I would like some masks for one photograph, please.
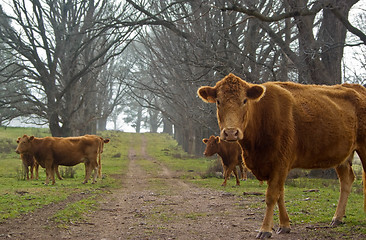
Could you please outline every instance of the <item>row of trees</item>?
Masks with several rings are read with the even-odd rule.
[[[1,79],[3,84],[1,105],[2,111],[8,111],[10,108],[12,112],[1,112],[4,119],[10,119],[17,116],[29,116],[40,119],[49,125],[52,135],[57,136],[79,135],[95,131],[98,122],[103,130],[107,118],[115,107],[121,103],[123,90],[122,82],[124,76],[118,72],[123,65],[115,63],[115,57],[120,55],[133,38],[134,27],[128,27],[116,29],[108,26],[108,19],[118,14],[120,19],[129,18],[133,12],[127,9],[122,9],[106,0],[92,1],[16,1],[6,5],[9,13],[0,8],[0,28],[1,52],[6,52],[6,57],[2,60],[3,64]]]
[[[343,74],[347,72],[350,80],[362,83],[362,76],[357,72],[351,72],[351,67],[345,60],[342,68],[344,48],[359,45],[364,49],[366,39],[362,29],[364,12],[360,11],[352,23],[348,21],[351,8],[359,1],[329,0],[325,1],[289,0],[279,2],[271,0],[262,1],[186,0],[157,0],[123,1],[118,5],[105,0],[93,1],[20,1],[14,0],[8,13],[0,9],[0,46],[2,67],[0,71],[0,97],[0,121],[18,116],[32,115],[49,124],[52,134],[56,136],[77,135],[96,131],[96,127],[104,129],[108,118],[116,122],[120,112],[124,113],[126,121],[133,122],[137,132],[142,128],[141,123],[146,122],[153,133],[162,125],[165,132],[173,133],[180,144],[190,153],[200,154],[203,150],[202,138],[219,133],[215,113],[215,106],[203,103],[195,94],[200,85],[212,85],[231,71],[251,82],[280,81],[291,81],[316,84],[336,84],[346,80]],[[358,62],[365,63],[365,55],[358,51]],[[351,42],[346,41],[347,31],[353,33]]]

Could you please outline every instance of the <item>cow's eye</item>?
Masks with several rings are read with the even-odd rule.
[[[247,103],[247,99],[244,99],[243,104],[245,105]]]

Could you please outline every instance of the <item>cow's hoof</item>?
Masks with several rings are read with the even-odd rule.
[[[288,227],[280,227],[276,232],[276,234],[283,234],[290,233],[291,229]]]
[[[330,225],[332,227],[336,227],[343,224],[343,222],[339,220],[335,219],[333,219]]]
[[[256,239],[262,239],[269,238],[273,235],[272,234],[271,232],[259,232],[256,237]]]

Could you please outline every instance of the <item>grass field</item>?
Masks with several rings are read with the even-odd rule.
[[[26,181],[22,179],[22,165],[19,155],[14,152],[17,138],[26,134],[41,137],[50,135],[48,129],[24,128],[9,128],[0,128],[0,182],[0,222],[34,210],[50,203],[61,201],[73,194],[82,193],[88,193],[87,197],[82,200],[70,204],[50,218],[62,225],[83,217],[81,213],[87,209],[98,209],[97,196],[113,188],[123,188],[123,182],[113,176],[117,174],[126,174],[128,164],[128,150],[132,148],[139,152],[141,145],[141,134],[125,133],[110,131],[101,132],[99,135],[110,138],[111,142],[105,145],[104,152],[102,156],[102,165],[103,179],[98,179],[97,184],[81,184],[84,177],[84,166],[80,164],[73,168],[75,172],[74,178],[66,178],[61,181],[57,179],[55,185],[44,186],[45,174],[44,168],[39,170],[40,180]],[[252,204],[239,206],[243,208],[254,208],[264,212],[265,207],[264,196],[266,189],[266,182],[261,186],[255,178],[241,183],[241,187],[236,187],[233,178],[229,180],[226,188],[220,187],[223,179],[214,177],[207,177],[206,171],[217,159],[191,156],[185,153],[169,135],[145,133],[147,151],[149,155],[166,166],[179,177],[199,186],[230,192],[241,197],[256,200]],[[287,181],[285,198],[286,206],[293,224],[311,223],[329,223],[335,211],[339,195],[339,185],[337,180],[333,180],[298,178]],[[361,179],[357,179],[354,183],[347,207],[347,212],[346,224],[338,227],[336,231],[353,231],[366,234],[366,216],[363,210],[363,199]],[[146,160],[145,165],[145,171],[154,171]],[[276,212],[274,221],[278,221],[277,216]],[[62,172],[65,167],[60,167]]]

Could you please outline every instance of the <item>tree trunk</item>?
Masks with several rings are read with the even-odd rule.
[[[136,120],[135,125],[135,127],[136,133],[140,133],[141,131],[142,114],[142,107],[140,106],[138,106],[138,111]]]
[[[107,130],[106,128],[107,122],[107,118],[101,117],[103,118],[99,118],[97,121],[97,130],[99,131],[103,131]],[[117,123],[115,119],[114,124],[114,130],[116,130],[116,127]]]
[[[173,135],[173,126],[172,124],[167,118],[163,117],[163,133],[166,133],[170,135]]]

